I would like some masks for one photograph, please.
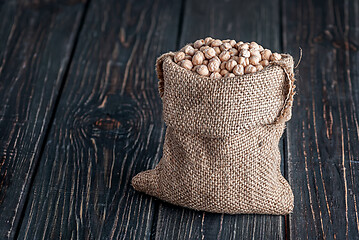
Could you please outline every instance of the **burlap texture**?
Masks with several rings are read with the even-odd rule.
[[[211,212],[235,214],[244,213],[271,214],[281,215],[290,213],[293,208],[293,193],[288,183],[280,173],[280,164],[281,158],[278,144],[285,127],[285,122],[291,118],[291,110],[294,92],[293,58],[289,55],[282,54],[282,60],[276,62],[259,72],[231,78],[212,79],[203,77],[184,69],[173,62],[173,53],[168,53],[161,56],[157,61],[157,72],[159,79],[159,89],[163,102],[163,116],[167,127],[162,158],[155,169],[142,172],[136,175],[132,180],[132,184],[135,189],[176,205]]]

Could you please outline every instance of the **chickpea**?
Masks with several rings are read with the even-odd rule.
[[[209,46],[213,41],[214,39],[210,37],[209,37],[205,38],[204,42],[205,40],[205,45]]]
[[[245,67],[245,73],[247,74],[256,72],[256,68],[252,65],[249,65]]]
[[[195,53],[192,59],[193,66],[194,65],[201,65],[203,62],[205,58],[204,54],[200,51],[199,51]]]
[[[231,59],[226,63],[226,68],[228,71],[232,71],[234,67],[238,64],[235,60]]]
[[[244,50],[242,49],[248,50],[249,48],[249,44],[248,43],[244,43],[240,45],[238,49],[239,50]]]
[[[228,50],[233,47],[231,45],[231,44],[227,42],[223,43],[220,47],[220,48],[223,52],[224,51]]]
[[[220,61],[216,60],[218,59],[213,58],[209,61],[208,66],[208,70],[212,72],[216,72],[220,70]]]
[[[256,71],[260,71],[263,70],[263,66],[260,64],[259,64],[254,67],[256,67]]]
[[[261,59],[257,56],[254,55],[250,57],[249,60],[249,61],[251,65],[255,65],[259,64],[260,60]]]
[[[229,42],[232,47],[234,47],[236,45],[236,41],[234,40],[230,40]]]
[[[181,61],[181,66],[186,69],[189,70],[191,70],[193,67],[193,65],[191,61],[187,59]]]
[[[250,51],[246,49],[242,49],[240,52],[240,56],[248,58],[249,56],[250,58]]]
[[[224,51],[220,53],[219,57],[221,61],[228,61],[230,58],[231,57],[230,52],[226,51]]]
[[[250,48],[255,49],[259,49],[259,45],[255,42],[251,42],[249,45]]]
[[[230,73],[225,69],[224,69],[220,71],[220,73],[223,77],[228,73]]]
[[[244,73],[244,69],[243,65],[236,65],[233,69],[233,73],[238,76],[243,75]]]
[[[236,76],[232,73],[227,73],[227,75],[226,73],[224,77],[234,77]]]
[[[265,60],[269,60],[272,53],[271,50],[267,49],[264,49],[261,53],[262,59]]]
[[[210,59],[214,57],[215,55],[216,57],[216,53],[214,49],[210,47],[208,48],[203,51],[204,55],[207,59]]]
[[[269,61],[267,60],[263,60],[259,63],[264,67],[269,65]]]
[[[238,63],[239,64],[245,66],[247,66],[246,62],[246,58],[242,57],[239,57],[237,61]]]
[[[236,48],[232,48],[228,50],[230,51],[229,52],[231,56],[237,56],[239,52]]]
[[[271,57],[270,58],[271,61],[277,61],[281,60],[281,55],[277,53],[272,53]]]
[[[210,74],[210,78],[214,78],[217,79],[222,77],[222,75],[218,72],[214,72]]]
[[[198,49],[202,47],[204,44],[205,46],[205,41],[202,39],[198,39],[200,40],[196,40],[194,43],[194,47]]]
[[[220,69],[222,70],[226,69],[226,67],[227,61],[223,61],[220,65]]]
[[[206,65],[200,65],[196,68],[196,72],[201,75],[204,76],[209,76],[209,71]]]
[[[184,53],[188,55],[193,56],[195,52],[195,49],[190,45],[186,45],[183,49]]]
[[[174,61],[177,63],[185,59],[185,53],[183,52],[177,52],[174,56]]]
[[[212,47],[218,47],[222,45],[222,41],[218,39],[214,40],[211,44]]]
[[[213,48],[215,51],[217,56],[220,55],[221,51],[219,47],[215,47]]]

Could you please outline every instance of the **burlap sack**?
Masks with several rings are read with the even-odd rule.
[[[163,102],[163,115],[167,128],[165,138],[162,158],[155,169],[142,172],[136,175],[132,180],[132,184],[135,189],[176,205],[211,212],[235,214],[244,213],[271,214],[281,215],[290,213],[293,208],[293,194],[289,184],[281,174],[280,169],[281,158],[278,144],[285,127],[285,122],[291,118],[291,109],[294,92],[293,58],[289,55],[283,54],[281,60],[259,72],[231,78],[211,79],[186,70],[173,62],[173,53],[168,53],[161,56],[157,61],[157,72],[159,79],[159,89]]]

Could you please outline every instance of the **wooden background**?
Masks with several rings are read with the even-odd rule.
[[[180,1],[148,0],[0,0],[0,239],[254,239],[359,239],[359,174],[359,53],[359,2],[354,0],[243,1],[185,0]],[[199,212],[174,206],[135,191],[129,184],[135,173],[155,167],[161,157],[165,130],[154,65],[156,58],[162,53],[176,50],[186,43],[208,36],[258,42],[274,51],[291,53],[297,61],[300,46],[303,50],[303,58],[297,70],[297,90],[292,118],[281,141],[283,173],[293,188],[295,199],[294,213],[287,216],[251,215],[230,215]]]

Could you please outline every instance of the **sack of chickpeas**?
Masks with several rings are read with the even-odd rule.
[[[163,103],[163,117],[167,126],[163,150],[163,157],[155,168],[137,174],[132,180],[132,184],[135,189],[176,205],[203,211],[234,214],[250,213],[283,215],[291,213],[293,206],[293,194],[290,186],[281,173],[280,166],[281,157],[278,145],[287,121],[291,118],[291,111],[294,93],[293,59],[290,55],[274,53],[254,42],[248,43],[208,38],[189,44],[176,53],[169,52],[159,57],[156,64],[159,81],[159,90]]]

